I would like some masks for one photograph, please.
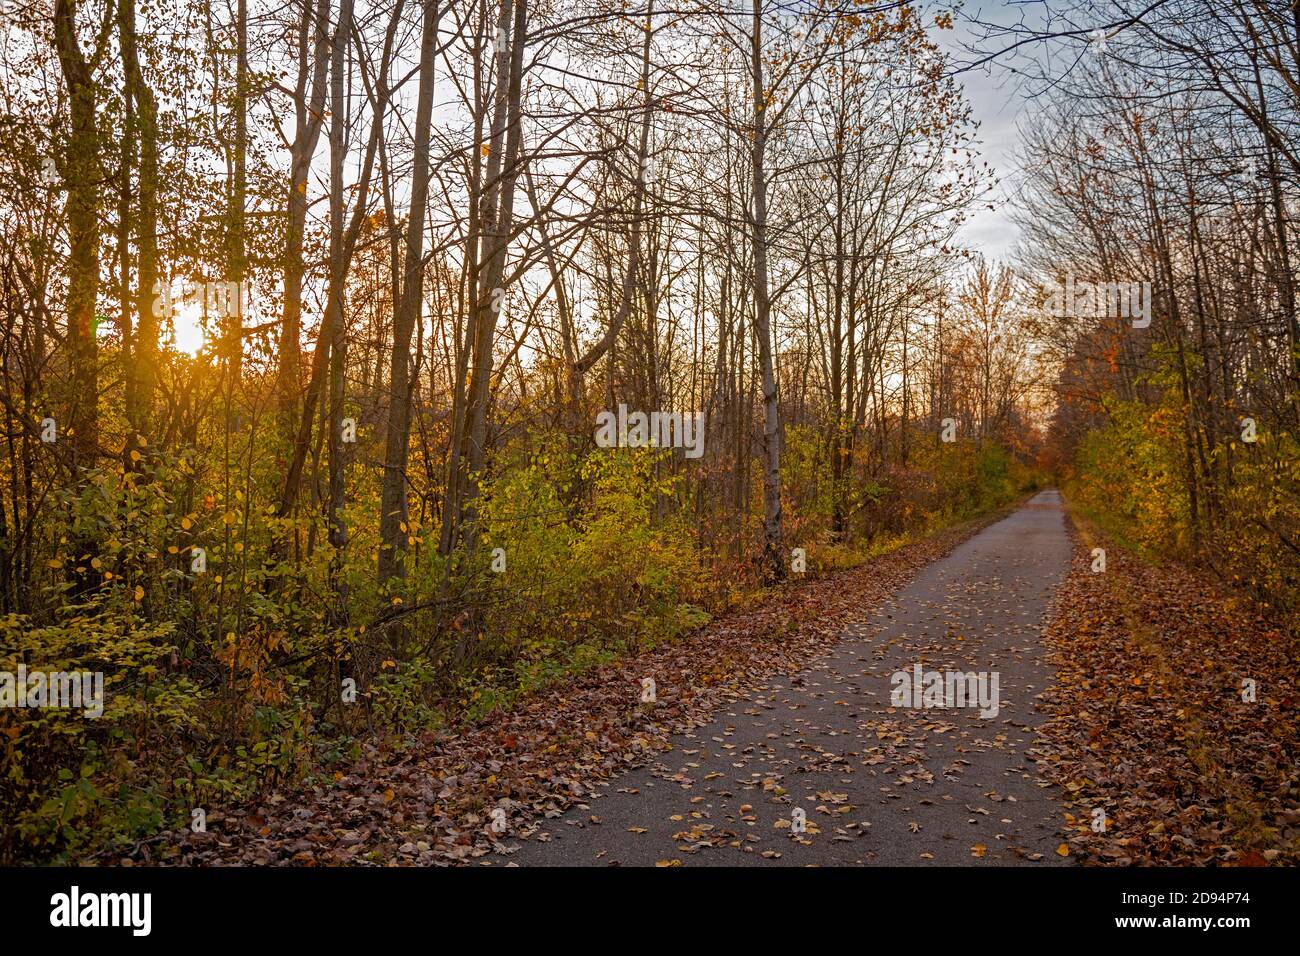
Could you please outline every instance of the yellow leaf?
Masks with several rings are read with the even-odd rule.
[[[181,522],[181,526],[183,530],[189,530],[192,526],[192,520],[188,517],[184,517]]]
[[[661,868],[681,866],[681,861],[678,859],[665,859],[656,861],[655,866]]]
[[[142,600],[145,593],[143,587],[139,585],[137,585],[134,590],[134,600],[138,602]]]
[[[1070,853],[1068,845],[1063,842],[1058,847],[1056,850],[1057,855],[1064,857],[1068,857]]]
[[[389,789],[384,792],[383,798],[385,803],[388,803],[393,801],[395,797],[395,792],[391,789]]]
[[[141,457],[140,453],[136,450],[131,450],[130,457],[133,462],[138,462]]]

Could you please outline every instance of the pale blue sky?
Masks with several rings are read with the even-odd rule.
[[[982,157],[995,171],[1000,182],[988,200],[997,208],[991,211],[981,207],[957,234],[959,242],[991,259],[1009,259],[1020,235],[1008,215],[1006,199],[1015,174],[1015,155],[1019,140],[1017,124],[1033,104],[1027,103],[1015,76],[1001,62],[995,61],[989,65],[963,72],[959,76],[979,129]],[[938,33],[939,45],[952,54],[955,63],[967,62],[973,57],[963,45],[979,43],[979,35],[966,18],[1011,25],[1034,6],[1002,0],[978,0],[966,3],[953,31]]]

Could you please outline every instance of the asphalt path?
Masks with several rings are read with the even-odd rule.
[[[714,715],[711,723],[680,736],[651,765],[603,783],[593,798],[548,821],[527,840],[504,840],[503,851],[481,862],[532,866],[775,865],[1061,865],[1070,862],[1056,853],[1063,810],[1058,793],[1038,775],[1032,756],[1037,697],[1053,680],[1039,638],[1049,600],[1069,564],[1070,550],[1059,493],[1045,490],[1005,519],[985,529],[919,574],[873,615],[849,627],[833,650],[794,677],[779,676]],[[920,674],[921,686],[913,691],[902,679]]]

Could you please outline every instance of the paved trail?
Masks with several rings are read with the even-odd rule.
[[[654,764],[603,784],[601,795],[548,823],[513,853],[486,858],[494,865],[650,865],[670,859],[685,865],[853,865],[857,864],[1048,865],[1066,862],[1055,854],[1062,809],[1054,791],[1039,779],[1026,749],[1032,747],[1036,697],[1052,679],[1039,642],[1039,627],[1053,589],[1065,572],[1070,552],[1058,493],[1047,491],[929,567],[873,617],[849,628],[833,652],[792,678],[780,676],[714,716],[712,723],[675,739]],[[890,708],[891,675],[920,663],[925,671],[998,672],[999,712],[986,720],[972,708]],[[796,835],[790,822],[795,806],[806,811],[807,831]]]

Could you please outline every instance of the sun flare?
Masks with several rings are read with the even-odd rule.
[[[183,302],[177,306],[171,320],[172,324],[171,346],[178,351],[186,353],[191,357],[197,357],[206,342],[206,335],[202,320],[203,312],[201,305],[196,302]]]

